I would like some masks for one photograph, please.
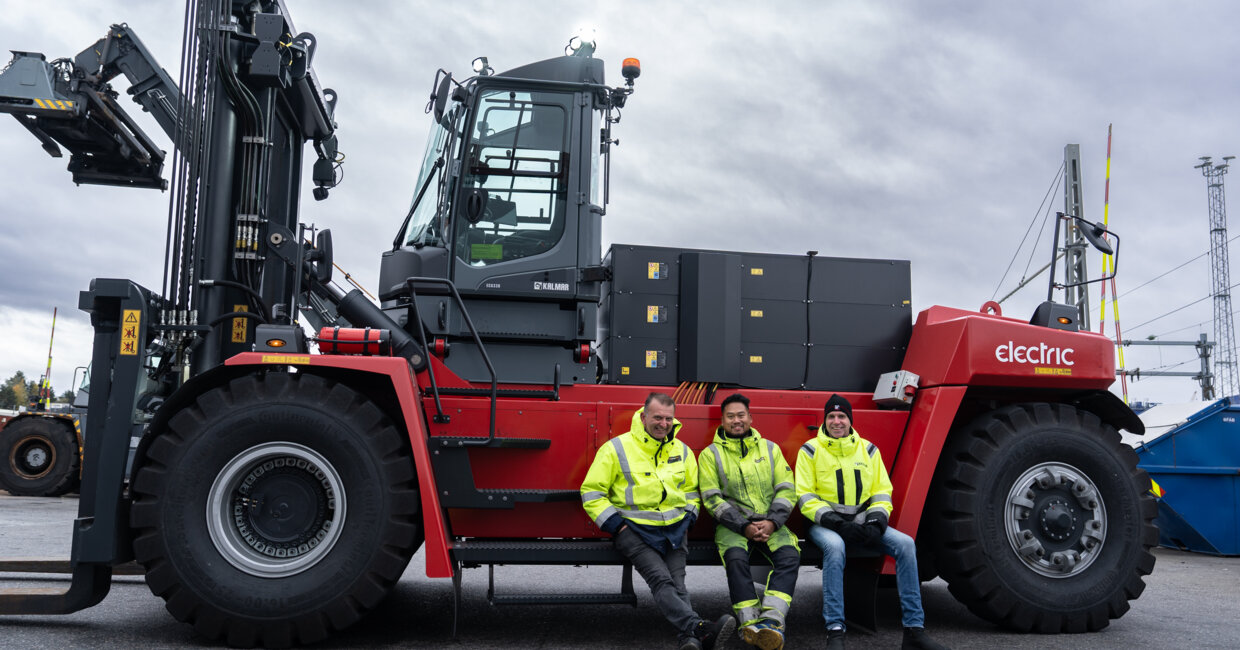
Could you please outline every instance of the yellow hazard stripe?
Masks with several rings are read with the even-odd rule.
[[[1165,491],[1160,487],[1158,483],[1151,478],[1151,487],[1150,491],[1155,497],[1160,498],[1165,495]]]
[[[41,99],[37,98],[33,101],[37,103],[39,107],[49,110],[73,110],[74,102],[67,100]]]

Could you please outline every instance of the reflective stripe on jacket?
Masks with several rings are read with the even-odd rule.
[[[624,519],[645,526],[670,526],[678,523],[689,513],[696,519],[700,505],[697,462],[692,450],[676,437],[682,424],[674,419],[672,430],[663,440],[655,439],[647,433],[640,419],[642,408],[634,414],[630,431],[612,439],[600,447],[580,489],[585,511],[601,529],[611,532],[620,526],[614,522],[608,527],[609,520],[618,515]]]
[[[877,446],[859,437],[855,429],[843,438],[833,439],[820,427],[816,437],[806,442],[798,452],[795,476],[798,507],[807,519],[821,525],[821,516],[831,510],[847,519],[863,522],[869,512],[881,510],[889,517],[893,508],[891,499],[892,485]]]
[[[784,525],[791,513],[796,496],[793,473],[778,446],[773,442],[763,439],[757,430],[751,428],[743,438],[731,438],[720,428],[716,431],[714,442],[701,453],[699,460],[700,486],[704,504],[718,523],[739,534],[743,534],[745,526],[752,521],[771,520],[777,529]]]

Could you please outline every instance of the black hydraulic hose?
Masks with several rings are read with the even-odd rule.
[[[206,287],[217,286],[224,286],[238,289],[244,291],[254,298],[261,309],[262,313],[267,314],[269,311],[261,295],[251,287],[243,283],[226,280],[216,280],[206,279],[199,281],[200,286]]]
[[[352,289],[348,294],[337,297],[338,291],[333,290],[328,292],[329,299],[336,304],[337,312],[343,316],[355,327],[367,327],[390,330],[391,344],[394,354],[406,358],[416,370],[421,370],[427,366],[427,359],[424,352],[411,335],[381,309],[373,303],[360,290]],[[312,288],[320,287],[331,288],[311,280]]]
[[[209,322],[208,326],[213,328],[220,323],[231,318],[248,318],[256,320],[264,324],[268,323],[264,316],[255,312],[235,311],[222,314]]]

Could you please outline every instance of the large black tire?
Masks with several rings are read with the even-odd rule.
[[[12,422],[0,431],[0,449],[4,454],[5,462],[0,467],[0,487],[17,496],[60,496],[77,488],[80,480],[80,450],[73,424],[69,419],[36,415],[23,417]]]
[[[191,623],[205,637],[232,645],[277,647],[316,642],[351,624],[379,604],[400,577],[422,539],[417,486],[408,441],[374,403],[349,387],[314,376],[277,373],[240,378],[200,396],[194,404],[175,415],[153,441],[132,485],[135,558],[145,567],[147,584],[178,620]]]
[[[936,565],[953,595],[979,617],[1018,631],[1045,633],[1096,631],[1129,610],[1129,600],[1140,596],[1155,562],[1149,548],[1157,543],[1156,504],[1148,492],[1150,484],[1147,474],[1136,467],[1136,453],[1122,444],[1116,431],[1091,414],[1066,405],[1039,403],[1006,407],[981,416],[963,430],[954,432],[940,461],[933,493],[935,528],[933,538]]]

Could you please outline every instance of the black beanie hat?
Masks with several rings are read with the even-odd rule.
[[[851,424],[853,419],[852,407],[848,400],[837,394],[833,394],[828,400],[825,405],[824,412],[824,419],[826,414],[835,411],[843,412],[848,418]]]

